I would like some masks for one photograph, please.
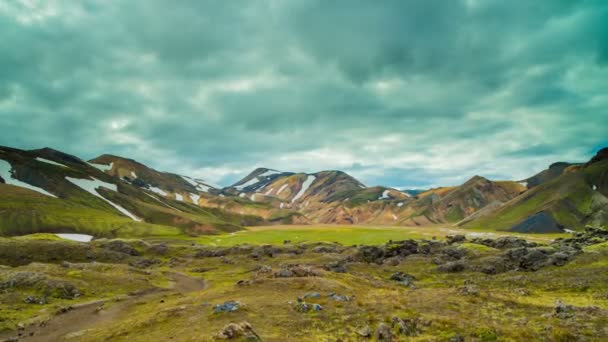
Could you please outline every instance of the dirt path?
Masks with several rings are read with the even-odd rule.
[[[206,288],[206,283],[201,279],[194,278],[178,273],[169,273],[165,274],[173,281],[170,289],[154,288],[126,297],[120,298],[116,301],[110,300],[92,302],[73,306],[69,311],[58,315],[41,324],[33,324],[16,333],[0,334],[0,341],[12,341],[11,338],[18,338],[14,341],[38,341],[42,342],[61,341],[69,336],[77,340],[78,334],[86,334],[86,330],[96,328],[119,319],[132,307],[143,300],[150,300],[168,291],[173,291],[183,294],[199,291]]]

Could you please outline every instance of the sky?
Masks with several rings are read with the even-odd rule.
[[[348,172],[366,184],[410,188],[460,184],[476,174],[493,179],[523,179],[558,161],[585,161],[608,142],[608,0],[382,0],[255,0],[186,0],[176,1],[154,0],[4,0],[0,2],[0,144],[25,149],[50,147],[88,159],[106,153],[132,158],[160,170],[190,175],[227,186],[258,167],[300,172],[336,169]]]

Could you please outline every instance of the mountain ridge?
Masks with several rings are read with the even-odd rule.
[[[605,192],[608,149],[602,149],[586,163],[557,162],[523,181],[493,181],[476,174],[459,186],[442,187],[413,193],[383,186],[367,186],[354,177],[340,170],[326,170],[313,173],[281,171],[260,166],[236,182],[223,188],[189,176],[155,170],[136,160],[110,154],[103,154],[88,161],[48,147],[29,151],[0,146],[0,160],[3,164],[0,179],[0,185],[5,193],[25,194],[23,190],[15,190],[16,186],[83,207],[83,211],[100,210],[113,217],[110,221],[131,218],[149,224],[176,228],[186,234],[206,234],[226,229],[231,230],[240,229],[241,225],[264,224],[367,224],[400,225],[455,224],[464,227],[537,232],[580,229],[587,224],[603,225],[608,220]],[[38,227],[45,227],[16,212],[0,218],[1,227],[19,220]],[[22,211],[27,212],[27,204],[22,203]],[[565,193],[564,198],[558,197],[558,193]],[[0,210],[8,205],[0,203]],[[74,226],[82,229],[80,222]],[[64,224],[66,229],[74,228]]]

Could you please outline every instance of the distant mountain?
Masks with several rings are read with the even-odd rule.
[[[521,183],[529,189],[547,182],[562,175],[567,170],[572,167],[581,164],[575,164],[564,162],[556,162],[558,163],[551,164],[548,169],[544,170],[533,176],[527,179],[521,181]]]
[[[134,160],[111,155],[103,155],[89,161],[89,164],[101,170],[105,173],[144,189],[148,190],[164,197],[170,197],[176,200],[190,202],[197,204],[201,196],[200,193],[206,193],[219,194],[219,189],[205,181],[171,173],[157,171],[142,164]]]
[[[134,160],[112,155],[103,155],[86,162],[74,156],[48,148],[28,151],[0,146],[0,235],[11,235],[35,232],[79,232],[102,236],[205,234],[238,230],[244,225],[273,224],[356,224],[401,225],[457,224],[464,227],[531,232],[554,232],[579,229],[586,225],[603,226],[608,221],[608,149],[603,149],[587,163],[575,164],[560,162],[522,181],[492,181],[476,175],[462,185],[424,190],[401,190],[379,186],[369,187],[343,171],[323,171],[314,173],[286,172],[265,168],[258,168],[231,186],[220,188],[204,180],[156,170]]]
[[[573,230],[582,229],[585,225],[600,226],[605,226],[608,222],[608,148],[604,148],[586,164],[553,165],[549,170],[558,168],[554,171],[541,173],[543,177],[534,177],[543,179],[538,184],[514,199],[483,214],[461,224],[465,227],[480,228],[489,228],[522,232],[558,232],[568,229]]]
[[[88,163],[76,157],[49,148],[27,151],[0,146],[0,235],[10,235],[37,232],[74,232],[89,233],[98,236],[195,234],[238,230],[248,218],[214,209],[205,209],[190,203],[193,197],[203,195],[195,186],[177,176],[159,173],[131,160],[110,156],[103,156]],[[172,193],[169,197],[162,196],[152,188],[161,186]],[[183,192],[183,198],[176,197]]]
[[[504,203],[514,198],[527,189],[517,182],[509,181],[491,181],[485,178],[479,176],[475,176],[460,186],[444,188],[433,189],[418,195],[418,199],[405,208],[405,218],[404,223],[418,225],[433,223],[456,223],[475,213],[489,205],[494,206],[498,204]]]

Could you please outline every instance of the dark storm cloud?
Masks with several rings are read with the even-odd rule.
[[[345,169],[370,185],[421,186],[456,184],[475,174],[504,178],[522,178],[556,160],[585,160],[592,149],[605,141],[602,123],[607,123],[608,89],[608,4],[603,1],[441,1],[437,0],[383,1],[178,1],[14,1],[0,2],[0,144],[26,148],[50,146],[86,157],[108,152],[135,158],[154,166],[229,183],[259,165],[295,171]]]

